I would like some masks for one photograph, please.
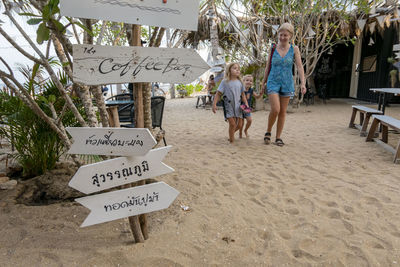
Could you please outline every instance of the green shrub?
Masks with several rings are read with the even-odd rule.
[[[47,123],[40,118],[17,97],[6,94],[8,93],[0,92],[0,121],[4,126],[0,128],[0,135],[5,136],[15,148],[17,152],[14,156],[21,165],[23,169],[23,177],[28,178],[43,174],[47,170],[54,169],[56,163],[64,152],[64,146],[57,134],[53,131]],[[47,115],[51,117],[51,113],[48,102],[52,102],[58,114],[59,114],[65,103],[58,90],[53,83],[49,82],[43,87],[44,91],[42,95],[36,97],[36,102]],[[77,122],[71,111],[66,111],[62,119],[64,126],[77,126]],[[64,85],[68,82],[66,77],[60,74],[60,80]]]
[[[23,168],[23,177],[29,177],[36,176],[44,173],[45,170],[54,168],[57,161],[62,153],[63,146],[55,132],[42,120],[38,117],[17,97],[1,93],[0,98],[0,118],[7,127],[0,128],[0,133],[8,139],[15,148],[17,152],[15,156],[17,160]]]
[[[195,85],[191,84],[183,85],[185,84],[180,84],[176,86],[176,89],[181,97],[188,96],[192,95],[194,91],[195,92],[200,92],[204,87],[203,85],[197,84]]]

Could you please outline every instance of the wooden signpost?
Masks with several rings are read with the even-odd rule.
[[[74,65],[73,73],[75,81],[90,85],[97,85],[114,83],[143,82],[153,82],[155,81],[167,83],[182,83],[186,84],[192,82],[210,68],[208,64],[201,58],[196,51],[192,49],[176,48],[136,47],[118,47],[94,45],[73,45]]]
[[[129,155],[131,157],[121,157],[80,167],[68,185],[84,193],[92,193],[169,173],[175,170],[161,162],[171,148],[171,146],[150,150],[155,141],[148,129],[138,128],[102,128],[80,127],[74,128],[70,127],[66,129],[73,137],[74,141],[69,152],[74,154]],[[82,227],[109,221],[121,218],[133,216],[163,209],[168,207],[180,192],[162,182],[90,196],[76,199],[76,201],[92,210],[82,225]],[[132,145],[128,145],[129,149],[123,146],[127,143]],[[132,229],[137,234],[140,230]],[[134,141],[126,139],[130,136]],[[135,157],[130,155],[140,155]]]
[[[145,179],[174,171],[173,169],[161,162],[171,147],[150,150],[157,143],[148,129],[144,129],[142,89],[139,82],[153,82],[190,83],[210,68],[194,50],[185,49],[128,47],[112,47],[93,45],[73,45],[74,63],[73,70],[74,81],[89,85],[135,82],[135,103],[136,129],[110,128],[67,128],[74,141],[68,153],[77,154],[114,155],[127,156],[81,167],[70,182],[70,186],[85,193],[91,193],[138,181],[137,184],[143,184]],[[197,30],[199,0],[61,0],[61,15],[133,23],[130,45],[140,46],[140,24],[191,30]],[[75,199],[76,201],[89,208],[91,212],[82,225],[82,227],[122,218],[129,217],[129,222],[136,242],[143,242],[147,237],[147,225],[145,213],[167,208],[180,192],[162,182]]]
[[[106,193],[75,199],[78,202],[91,210],[91,212],[82,224],[81,227],[83,227],[110,221],[131,216],[147,213],[168,208],[180,192],[163,182],[155,183]]]
[[[87,165],[80,167],[69,183],[69,186],[83,193],[88,194],[126,184],[150,178],[169,173],[175,170],[161,162],[171,148],[171,146],[150,150],[145,156],[139,157],[121,157],[96,163]]]
[[[67,127],[66,129],[71,135],[74,141],[68,153],[73,154],[108,155],[125,156],[144,156],[156,143],[156,141],[148,129],[142,128],[118,128],[106,127],[102,128],[84,127]]]
[[[135,24],[172,28],[197,31],[198,17],[199,0],[137,0],[61,0],[60,7],[60,11],[63,16],[67,16],[105,20]]]

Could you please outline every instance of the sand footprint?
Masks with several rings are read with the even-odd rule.
[[[291,215],[298,215],[300,213],[298,209],[296,208],[288,208],[290,209],[286,209],[286,212]]]
[[[254,198],[250,198],[250,200],[260,206],[265,207],[263,208],[267,207],[261,202],[255,198],[253,197]]]
[[[333,201],[330,201],[325,204],[329,207],[338,207],[338,204],[337,203]]]
[[[290,240],[292,238],[290,234],[291,233],[289,233],[285,231],[282,231],[278,233],[280,237],[281,237],[286,240]]]
[[[314,203],[310,200],[304,197],[300,197],[299,201],[298,199],[298,204],[302,206],[305,210],[311,213],[314,213],[315,211],[315,207]]]
[[[331,209],[333,210],[329,210],[327,213],[328,218],[333,219],[341,219],[342,217],[341,212],[335,209]]]
[[[344,212],[350,213],[354,213],[354,209],[350,206],[345,206],[342,208],[346,211]]]

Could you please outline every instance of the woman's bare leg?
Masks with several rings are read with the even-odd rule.
[[[267,132],[269,132],[270,133],[280,111],[280,104],[279,95],[277,94],[270,94],[269,96],[268,94],[269,101],[271,108],[268,119],[268,123]]]
[[[276,136],[277,139],[280,138],[281,134],[283,130],[286,116],[287,109],[290,98],[291,97],[280,97],[280,111],[278,115],[277,127]]]

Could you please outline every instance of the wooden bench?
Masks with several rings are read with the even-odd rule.
[[[198,108],[200,106],[205,107],[206,103],[207,95],[198,95],[197,98],[196,108]],[[199,103],[200,101],[201,99],[201,103]]]
[[[198,95],[197,98],[196,108],[198,108],[200,106],[204,108],[208,105],[212,107],[213,95],[209,95],[205,94],[207,95]],[[208,102],[207,100],[208,97]],[[201,100],[201,104],[200,102]]]
[[[400,133],[400,120],[384,115],[374,115],[372,116],[373,120],[370,129],[367,136],[366,141],[374,141],[381,145],[387,150],[393,153],[394,155],[394,162],[395,164],[398,159],[400,159],[400,140],[399,142],[396,149],[387,144],[388,140],[388,129],[389,127],[393,129],[397,132]],[[380,141],[378,138],[374,138],[374,135],[377,129],[379,124],[381,124],[382,128],[382,138]]]
[[[359,105],[353,105],[352,107],[353,109],[352,114],[349,125],[349,128],[358,128],[360,131],[360,136],[366,136],[367,134],[367,129],[368,125],[371,115],[379,114],[377,115],[383,114],[382,111],[375,109]],[[360,124],[358,125],[354,124],[354,123],[356,116],[358,110],[360,113]],[[365,119],[364,117],[365,114]]]

